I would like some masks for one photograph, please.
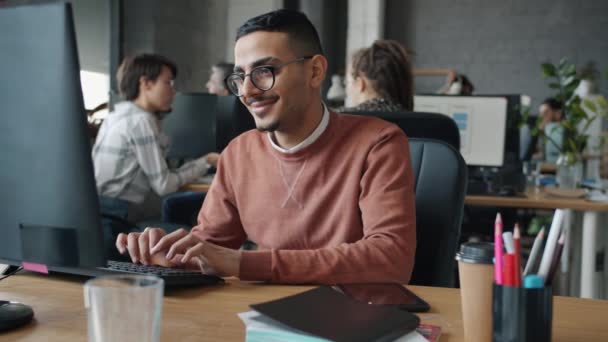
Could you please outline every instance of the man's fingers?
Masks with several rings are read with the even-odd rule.
[[[127,242],[128,242],[127,238],[127,234],[123,233],[119,233],[119,234],[116,240],[116,247],[119,252],[119,253],[124,255],[126,252]]]
[[[150,260],[149,241],[148,243],[149,237],[149,232],[150,228],[146,228],[143,233],[139,235],[138,242],[139,249],[140,255],[140,261],[145,265],[149,264]]]
[[[192,247],[188,248],[184,254],[181,260],[181,263],[187,263],[192,257],[196,257],[203,253],[202,252],[204,247],[204,243],[200,242],[198,243]]]
[[[199,240],[191,234],[186,234],[186,235],[171,245],[171,246],[166,256],[168,260],[171,259],[177,254],[182,253],[199,242]]]
[[[181,228],[173,232],[162,237],[154,246],[150,252],[153,254],[166,249],[173,245],[175,242],[188,235],[188,231],[182,228]]]
[[[149,244],[150,254],[155,254],[152,252],[155,245],[159,242],[162,237],[166,235],[165,231],[159,228],[150,228],[149,233]]]
[[[139,262],[139,251],[138,240],[140,233],[130,233],[127,238],[128,241],[127,245],[127,249],[131,258],[131,260],[135,263]]]

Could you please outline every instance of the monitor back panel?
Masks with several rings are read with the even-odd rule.
[[[165,134],[169,136],[171,142],[167,158],[190,159],[197,158],[211,152],[217,152],[216,139],[217,134],[216,127],[216,109],[218,96],[212,94],[202,93],[178,93],[175,98],[172,108],[172,112],[163,119],[163,129]]]

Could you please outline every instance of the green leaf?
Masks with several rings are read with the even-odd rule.
[[[536,128],[532,129],[531,134],[534,136],[538,136],[540,132],[539,128],[538,127],[534,127]]]
[[[563,77],[573,76],[576,75],[576,68],[574,64],[572,63],[567,62],[567,59],[565,63],[560,63],[560,64],[557,69],[559,75]]]
[[[601,97],[597,97],[596,102],[597,100],[597,104],[601,107],[602,111],[601,110],[600,115],[605,115],[608,110],[608,104],[604,98],[600,96]]]
[[[555,77],[557,76],[556,72],[556,68],[553,64],[549,63],[542,63],[541,65],[543,72],[544,77]]]
[[[579,151],[579,145],[578,147],[574,140],[570,139],[567,139],[569,140],[567,141],[570,148],[570,151],[575,152],[575,151]]]
[[[576,77],[574,76],[568,76],[563,78],[562,77],[561,82],[562,86],[566,87],[572,84],[576,79]]]
[[[574,79],[576,80],[569,85],[568,85],[564,88],[565,92],[569,93],[571,97],[572,95],[580,83],[580,80],[578,79]]]
[[[574,126],[572,124],[569,120],[564,120],[559,123],[567,130],[570,131],[572,130]],[[556,126],[552,131],[558,128]]]
[[[588,116],[585,110],[581,107],[580,103],[573,103],[571,107],[571,110],[574,116],[588,118]]]
[[[595,113],[599,112],[598,111],[597,107],[594,102],[589,100],[590,99],[584,99],[583,102],[583,106],[584,108],[588,108],[591,112]]]

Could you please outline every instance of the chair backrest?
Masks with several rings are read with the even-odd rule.
[[[460,133],[457,125],[451,117],[442,114],[423,112],[385,112],[367,111],[365,112],[357,112],[352,114],[371,116],[377,117],[395,124],[403,130],[409,138],[425,138],[443,141],[454,147],[458,152],[460,149]]]
[[[451,146],[443,142],[434,140],[411,138],[409,142],[412,167],[415,181],[417,246],[414,268],[410,284],[420,285],[450,287],[454,286],[455,255],[459,241],[466,189],[467,179],[467,167],[460,153]]]

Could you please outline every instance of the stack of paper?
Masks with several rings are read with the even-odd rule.
[[[237,314],[246,326],[246,337],[245,342],[331,342],[330,340],[324,339],[289,327],[279,322],[273,320],[255,311],[250,311]],[[397,342],[427,342],[429,341],[416,331],[412,331],[394,341]]]

